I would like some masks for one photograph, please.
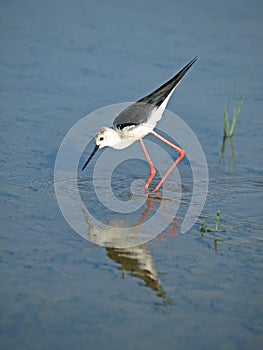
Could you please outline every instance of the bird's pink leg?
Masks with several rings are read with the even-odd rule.
[[[178,157],[165,174],[160,181],[153,191],[153,192],[157,192],[164,182],[169,175],[175,167],[182,159],[185,155],[185,151],[175,145],[160,135],[155,132],[156,131],[151,131],[151,132],[154,136],[158,138],[165,143],[174,149],[179,153],[179,155]]]
[[[150,175],[144,187],[145,190],[148,189],[149,185],[150,184],[152,180],[155,175],[156,171],[153,164],[147,151],[143,141],[144,140],[140,139],[141,146],[145,155],[145,156],[150,168]]]

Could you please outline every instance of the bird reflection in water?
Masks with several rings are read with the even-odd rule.
[[[126,273],[131,276],[139,279],[143,281],[142,285],[147,287],[154,291],[158,297],[165,298],[166,296],[165,292],[163,288],[160,280],[158,279],[157,272],[154,267],[152,256],[150,252],[144,247],[138,246],[124,249],[122,248],[116,248],[106,247],[107,255],[109,258],[119,264],[118,268],[121,272],[122,278],[124,279]]]
[[[117,236],[119,236],[121,232],[120,228],[121,224],[125,227],[124,223],[119,220],[112,220],[108,222],[108,230],[104,228],[106,227],[100,228],[92,224],[87,215],[84,216],[89,229],[89,236],[90,240],[101,245],[104,240],[103,237],[107,237],[105,247],[108,258],[118,264],[118,269],[121,273],[121,278],[125,279],[126,275],[133,277],[139,280],[139,285],[151,289],[161,301],[162,306],[167,306],[171,305],[171,299],[166,294],[154,265],[153,257],[148,247],[149,244],[120,248],[114,246],[114,232],[117,231]],[[152,240],[150,244],[152,246],[159,241],[171,237],[176,237],[179,228],[177,219],[173,219],[165,232]],[[152,210],[153,204],[153,198],[148,197],[147,202],[147,206],[140,218],[134,225],[134,234],[136,234],[140,226],[149,216]],[[109,237],[112,237],[112,244],[109,244]]]

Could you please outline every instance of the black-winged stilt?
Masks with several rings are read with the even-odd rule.
[[[82,168],[83,171],[98,149],[107,146],[117,149],[123,149],[129,146],[134,142],[139,140],[150,168],[150,175],[145,185],[145,189],[147,190],[156,172],[156,171],[144,144],[143,137],[150,133],[174,149],[179,153],[178,157],[170,167],[152,192],[157,192],[163,183],[175,167],[185,155],[185,151],[172,143],[154,131],[154,129],[157,123],[162,117],[163,113],[172,94],[181,79],[194,63],[198,59],[195,57],[180,71],[176,75],[153,92],[127,107],[114,119],[113,128],[103,127],[96,133],[95,138],[96,145],[90,156]]]

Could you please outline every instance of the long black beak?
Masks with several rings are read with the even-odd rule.
[[[99,148],[99,145],[96,145],[90,156],[84,165],[81,170],[83,171],[90,161]]]

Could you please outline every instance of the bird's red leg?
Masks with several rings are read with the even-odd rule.
[[[175,145],[160,135],[155,132],[156,131],[151,131],[151,132],[154,136],[158,138],[165,143],[174,149],[179,153],[179,155],[178,157],[165,174],[160,181],[153,191],[153,192],[157,192],[164,182],[169,175],[175,167],[182,159],[185,155],[185,151]]]
[[[144,140],[140,139],[141,146],[145,155],[145,156],[150,168],[150,175],[144,187],[145,190],[148,189],[149,185],[150,184],[152,180],[155,175],[156,171],[153,164],[147,151],[143,141]]]

